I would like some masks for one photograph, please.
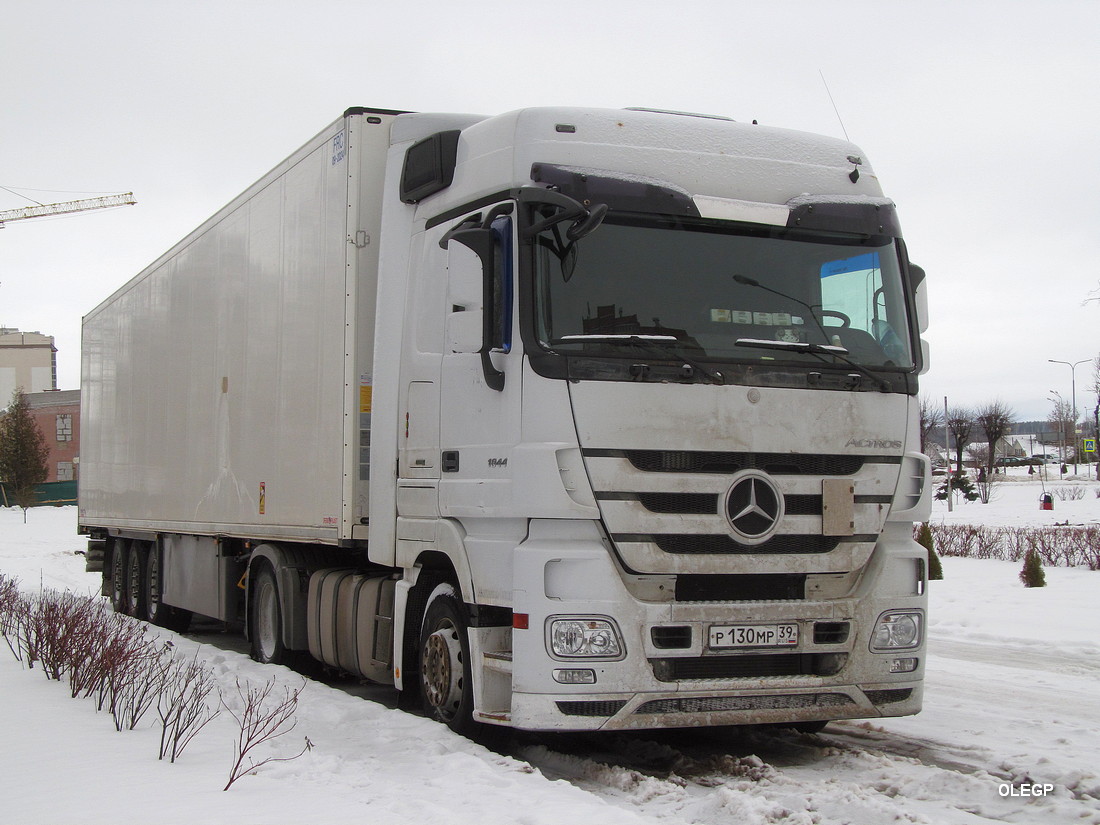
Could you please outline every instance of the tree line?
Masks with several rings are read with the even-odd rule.
[[[919,405],[921,451],[926,452],[932,432],[943,429],[946,449],[952,449],[950,441],[954,441],[953,450],[957,469],[963,467],[963,453],[971,443],[978,442],[983,434],[988,447],[979,456],[981,466],[991,475],[995,464],[997,443],[1013,433],[1016,413],[1000,399],[974,407],[957,405],[946,408],[930,397],[922,396]],[[1046,420],[1055,441],[1077,447],[1078,410],[1074,409],[1073,404],[1056,393],[1051,400],[1052,408]],[[1093,361],[1091,389],[1098,399],[1096,411],[1100,411],[1100,354]],[[1090,419],[1087,403],[1085,420]],[[1100,479],[1100,466],[1097,471]]]

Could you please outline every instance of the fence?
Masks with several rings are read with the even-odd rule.
[[[73,504],[77,504],[77,481],[60,481],[44,483],[37,486],[34,506],[57,506]],[[0,506],[15,506],[13,495],[4,482],[0,482]]]

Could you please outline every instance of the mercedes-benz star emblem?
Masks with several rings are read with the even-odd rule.
[[[782,518],[784,509],[783,496],[770,477],[760,471],[747,471],[739,476],[732,484],[725,498],[726,513],[733,532],[742,543],[757,544],[766,540],[773,534]]]

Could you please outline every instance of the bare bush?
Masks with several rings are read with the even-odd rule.
[[[972,540],[974,548],[973,554],[975,558],[986,559],[995,559],[1003,557],[1003,538],[1000,530],[988,528],[980,528],[974,531]]]
[[[25,614],[28,606],[25,598],[18,588],[18,580],[0,574],[0,634],[18,662],[23,663],[23,650],[20,641]]]
[[[1018,561],[1024,557],[1032,543],[1031,533],[1033,528],[1005,528],[1003,532],[1004,560]]]
[[[238,679],[236,687],[242,710],[235,711],[222,699],[222,704],[238,723],[239,733],[234,750],[234,761],[227,784],[222,790],[228,790],[237,779],[248,773],[253,773],[267,763],[297,759],[313,746],[307,737],[303,749],[293,756],[270,756],[255,763],[250,755],[255,748],[291,732],[296,726],[295,714],[299,695],[304,687],[293,690],[284,686],[281,700],[271,695],[275,687],[275,680],[271,679],[260,688],[247,683],[243,687]]]
[[[930,526],[939,554],[943,557],[963,557],[972,555],[972,547],[974,540],[974,534],[978,528],[963,524],[931,524]]]
[[[1073,501],[1085,499],[1085,490],[1082,486],[1077,485],[1070,487],[1059,487],[1052,490],[1053,494],[1061,501]],[[1100,494],[1100,488],[1096,491]]]
[[[100,658],[96,664],[97,676],[96,696],[98,710],[107,709],[115,721],[116,729],[121,730],[127,727],[126,712],[128,697],[149,659],[157,654],[156,640],[148,637],[145,625],[129,617],[119,614],[111,614],[114,621],[108,627],[108,635],[102,641],[98,651]]]
[[[1070,567],[1085,566],[1100,571],[1100,526],[1094,525],[1080,527],[1058,526],[1045,527],[999,528],[959,524],[929,524],[940,557],[962,557],[1019,561],[1033,550],[1045,565]]]
[[[0,632],[17,659],[31,669],[38,662],[49,679],[69,678],[71,697],[93,698],[98,711],[109,711],[118,731],[134,729],[154,706],[161,722],[160,756],[174,762],[190,742],[220,712],[208,699],[218,689],[211,669],[195,659],[190,660],[174,655],[174,645],[149,635],[148,625],[123,614],[109,612],[99,600],[69,593],[45,590],[34,596],[23,595],[15,581],[0,574]]]
[[[111,635],[110,628],[120,623],[118,618],[102,609],[88,615],[82,638],[75,644],[70,652],[69,673],[70,693],[73,698],[90,696],[101,689],[105,673],[104,669],[105,653],[108,649],[108,641]]]
[[[47,590],[33,598],[29,614],[30,632],[35,636],[37,657],[47,677],[59,681],[69,673],[73,656],[73,651],[86,641],[85,629],[88,624],[90,614],[97,609],[89,598],[76,596],[70,592],[61,592]]]
[[[173,764],[194,737],[211,721],[219,715],[220,711],[210,706],[207,698],[216,688],[213,672],[208,666],[199,662],[196,652],[195,659],[187,660],[180,657],[171,659],[165,674],[164,686],[157,698],[157,710],[161,725],[159,759],[163,760],[167,755]]]
[[[118,699],[114,704],[116,730],[128,729],[133,730],[148,711],[159,699],[165,691],[171,669],[171,660],[168,655],[171,650],[171,644],[167,643],[158,650],[152,646],[142,651],[141,655],[132,660],[131,664],[127,669],[127,678],[123,681]]]
[[[994,496],[996,486],[1000,481],[1000,477],[991,471],[986,471],[985,468],[981,468],[974,486],[978,493],[979,500],[984,504],[989,504]]]

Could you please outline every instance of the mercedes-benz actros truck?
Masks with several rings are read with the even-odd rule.
[[[352,108],[87,315],[83,324],[80,522],[114,608],[177,630],[197,614],[242,628],[260,662],[311,659],[416,697],[429,715],[472,737],[496,725],[528,730],[596,730],[738,724],[786,724],[812,729],[830,720],[911,714],[920,710],[926,649],[926,554],[911,529],[929,513],[929,464],[919,450],[917,380],[925,365],[925,273],[909,261],[895,209],[862,151],[847,141],[714,117],[648,110],[533,108],[490,117]]]

